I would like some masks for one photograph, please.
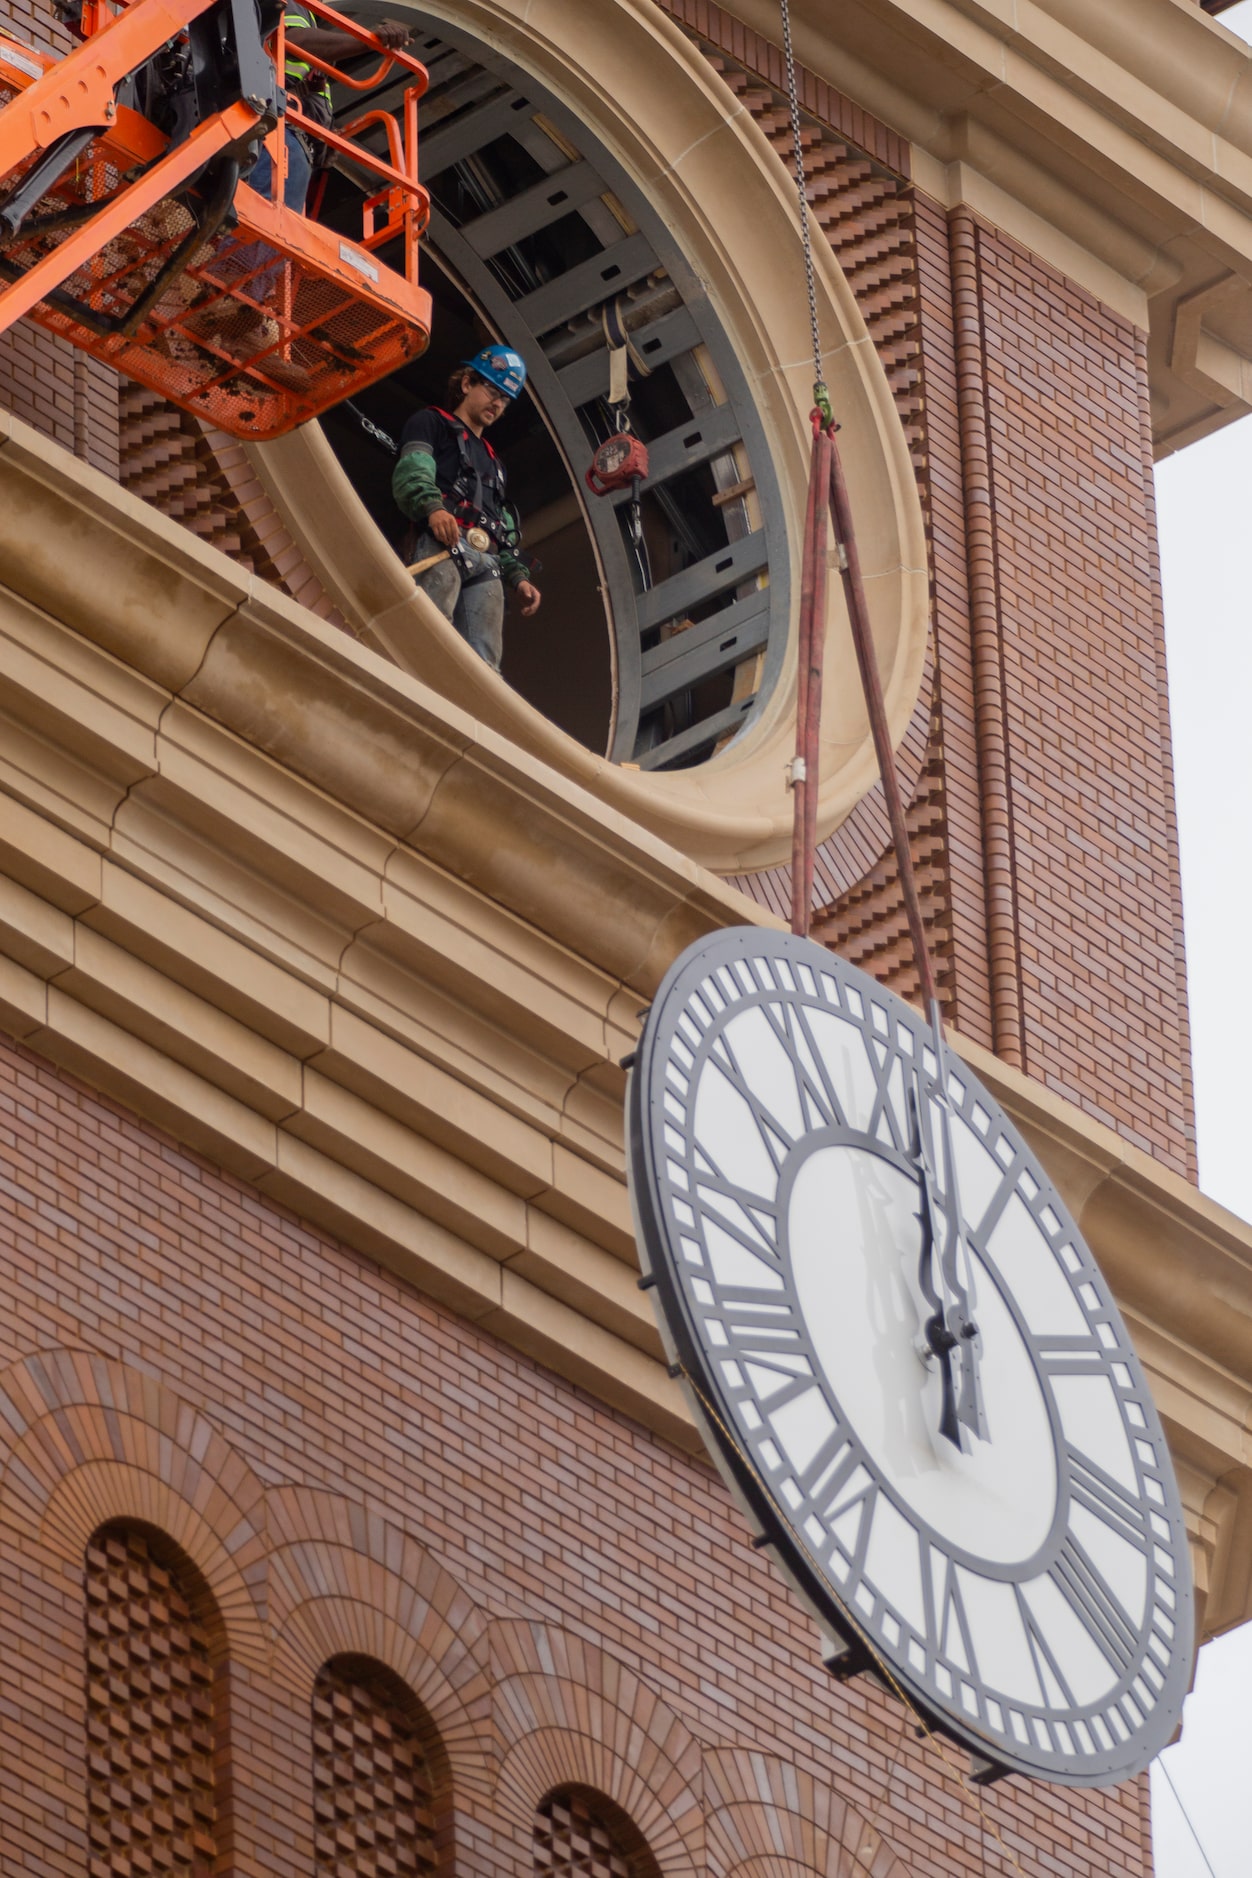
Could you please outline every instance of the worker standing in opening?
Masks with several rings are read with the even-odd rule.
[[[541,597],[519,552],[520,537],[514,513],[506,500],[504,467],[482,433],[501,416],[526,383],[526,367],[517,352],[499,346],[484,349],[458,369],[448,384],[447,409],[431,406],[410,419],[404,430],[391,490],[400,509],[415,525],[407,558],[414,564],[431,563],[415,577],[418,586],[426,592],[479,657],[497,671],[501,663],[505,585],[518,596],[523,617],[536,613]]]

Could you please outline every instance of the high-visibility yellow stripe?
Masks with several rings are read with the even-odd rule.
[[[285,78],[290,82],[298,83],[310,80],[313,69],[307,62],[300,59],[289,50],[286,62]],[[284,12],[284,28],[316,29],[317,18],[304,9],[295,8]],[[329,94],[329,84],[324,75],[319,73],[320,87]]]

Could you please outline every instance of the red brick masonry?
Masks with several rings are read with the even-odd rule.
[[[407,1682],[438,1730],[454,1790],[454,1870],[468,1878],[531,1873],[534,1809],[552,1787],[573,1781],[599,1789],[631,1815],[665,1874],[915,1878],[1018,1872],[1034,1878],[1148,1878],[1145,1785],[1083,1795],[1011,1781],[979,1802],[894,1702],[861,1682],[841,1690],[817,1665],[810,1626],[760,1555],[716,1477],[696,1462],[436,1307],[17,1048],[0,1045],[0,1868],[24,1878],[82,1878],[87,1866],[84,1551],[103,1521],[143,1519],[180,1545],[214,1595],[229,1656],[229,1818],[235,1874],[309,1878],[314,1838],[313,1698],[321,1665],[343,1651],[371,1655]]]

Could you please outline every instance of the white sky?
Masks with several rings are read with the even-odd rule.
[[[1252,817],[1252,740],[1248,733],[1248,703],[1252,696],[1252,420],[1245,420],[1165,461],[1157,475],[1198,1120],[1200,1184],[1204,1191],[1246,1219],[1252,1220],[1252,1113],[1241,1068],[1252,1056],[1252,1000],[1242,971],[1252,971],[1252,875],[1247,864]],[[1166,1751],[1152,1775],[1156,1878],[1247,1878],[1252,1872],[1252,1732],[1247,1695],[1252,1682],[1252,1624],[1202,1650],[1195,1689],[1186,1706],[1182,1741]],[[1244,0],[1220,21],[1252,42],[1252,0]],[[1179,1808],[1179,1798],[1199,1836],[1198,1847]]]
[[[1252,746],[1246,722],[1252,694],[1252,421],[1246,419],[1161,464],[1157,476],[1197,1106],[1200,1184],[1204,1191],[1244,1218],[1252,1220],[1252,1117],[1241,1066],[1252,1054],[1252,1003],[1241,970],[1252,969],[1252,875],[1246,866],[1252,818]],[[1252,1737],[1246,1692],[1252,1684],[1252,1626],[1246,1626],[1202,1650],[1196,1688],[1185,1711],[1183,1739],[1161,1757],[1208,1856],[1208,1867],[1159,1768],[1152,1770],[1157,1878],[1219,1878],[1247,1878],[1252,1871]],[[1237,10],[1252,17],[1252,0]]]

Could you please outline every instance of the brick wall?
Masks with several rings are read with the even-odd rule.
[[[297,548],[254,471],[243,444],[136,383],[122,381],[119,397],[119,461],[116,473],[125,488],[230,557],[259,578],[277,586],[320,617],[346,631],[348,625]]]
[[[0,1729],[5,1870],[79,1878],[88,1870],[83,1554],[101,1524],[138,1517],[182,1549],[219,1613],[229,1646],[229,1763],[221,1786],[235,1873],[305,1878],[315,1859],[313,1703],[320,1668],[345,1652],[370,1655],[402,1678],[436,1726],[452,1775],[458,1869],[474,1878],[531,1872],[534,1807],[553,1786],[592,1785],[627,1810],[665,1873],[729,1873],[770,1850],[828,1878],[945,1878],[1013,1872],[1024,1878],[1148,1878],[1144,1783],[1088,1794],[1012,1781],[979,1798],[893,1703],[860,1681],[840,1689],[815,1664],[811,1628],[747,1538],[742,1520],[711,1471],[445,1312],[17,1048],[0,1044]],[[107,1871],[120,1878],[146,1869],[122,1850]]]
[[[981,781],[995,1047],[1030,1073],[1178,1171],[1194,1177],[1194,1141],[1177,848],[1153,491],[1144,334],[1007,237],[959,209],[952,216],[967,532],[981,531],[968,563]]]

